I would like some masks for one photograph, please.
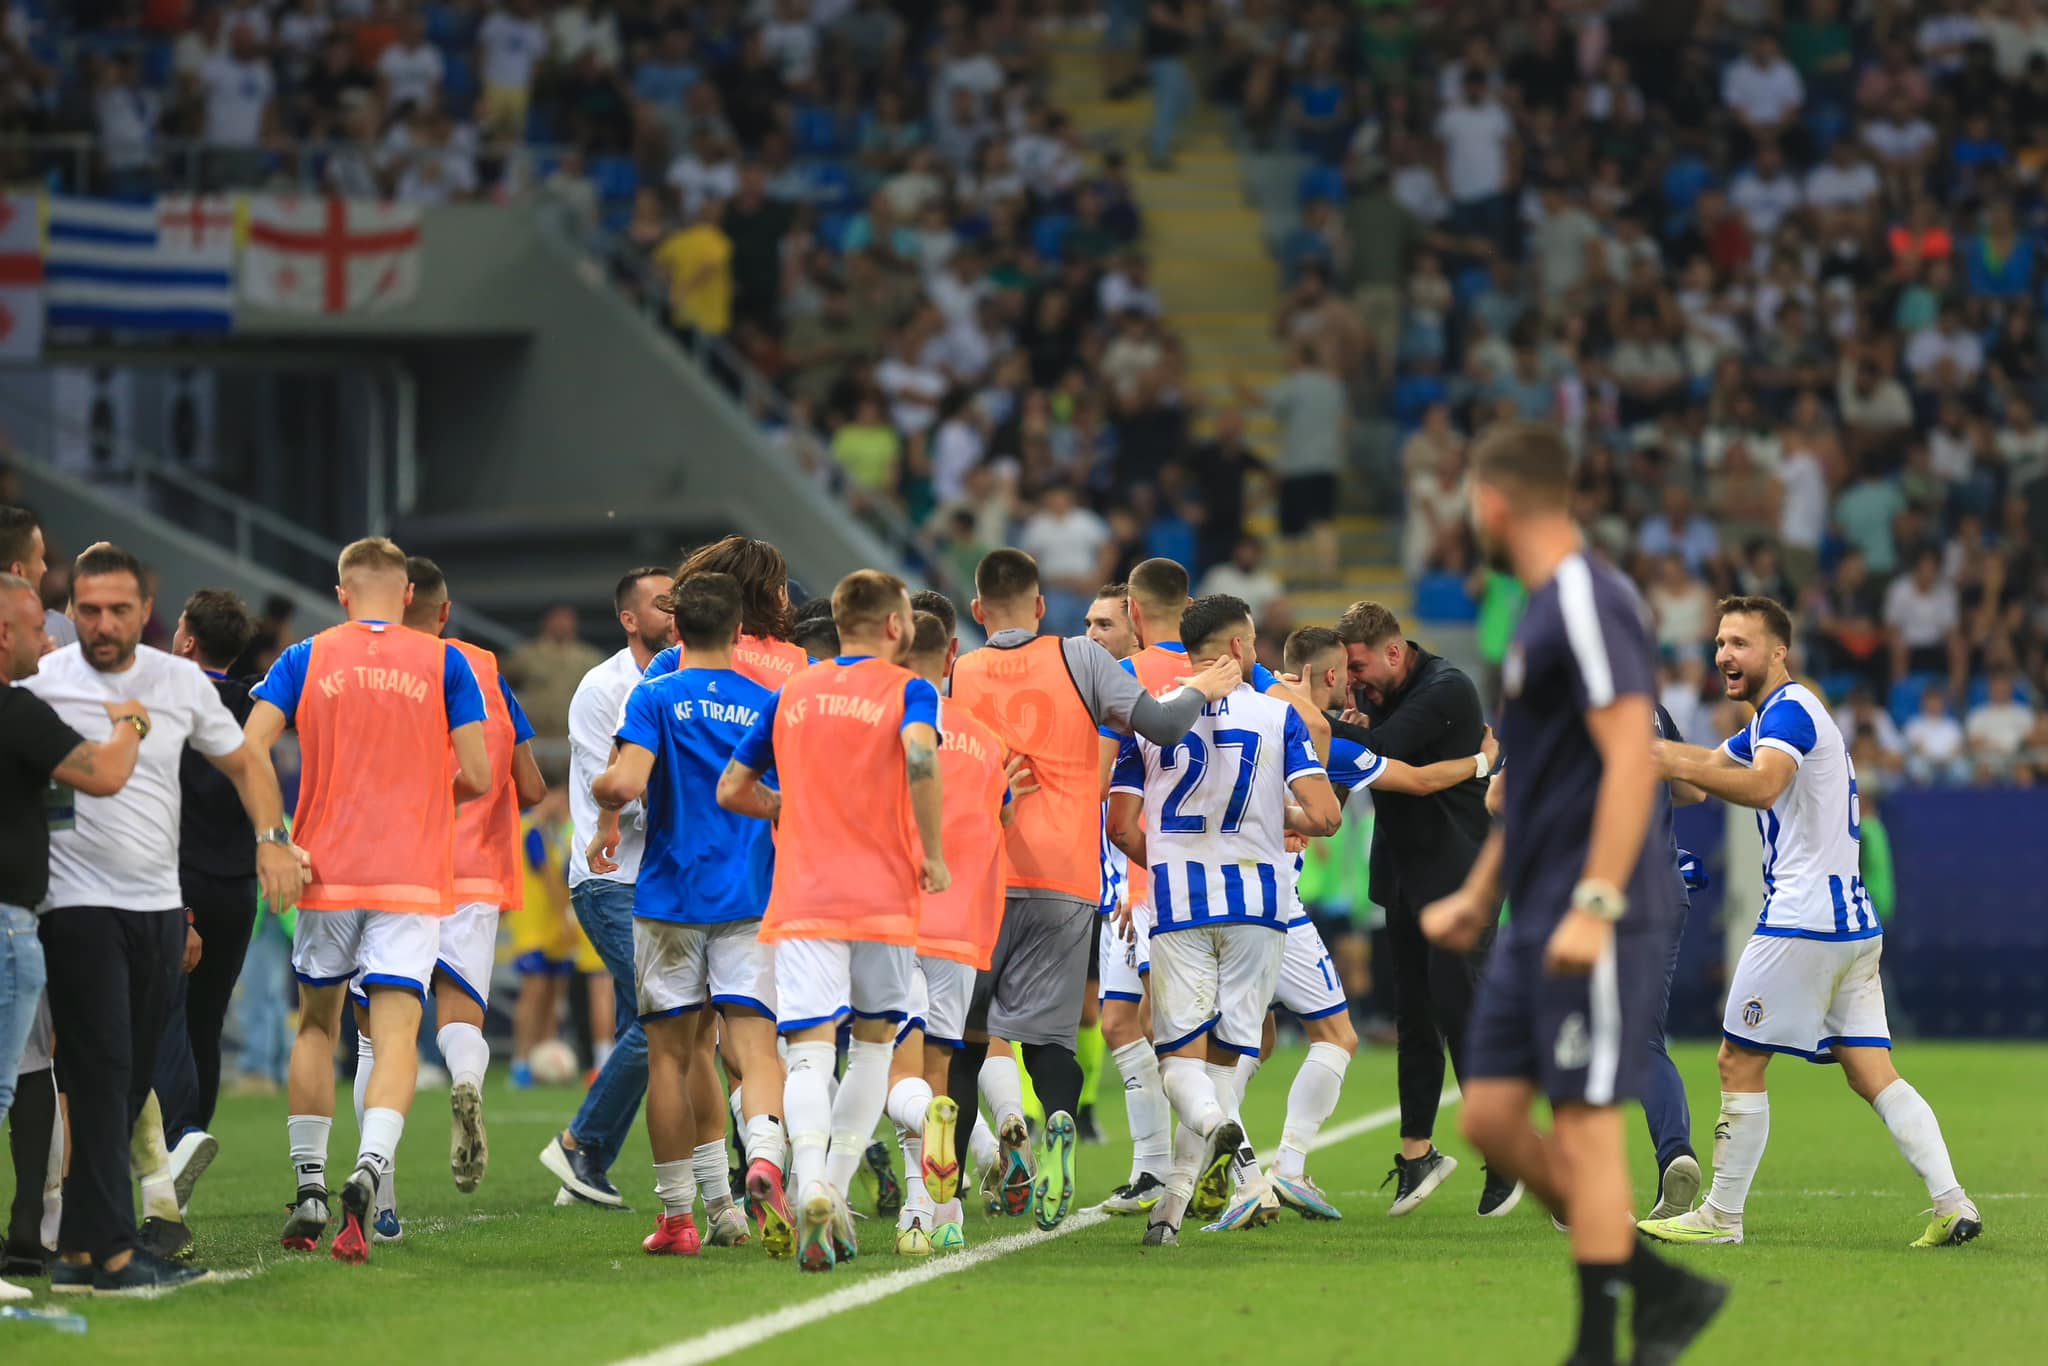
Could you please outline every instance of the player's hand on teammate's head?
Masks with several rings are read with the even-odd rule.
[[[1236,659],[1224,656],[1217,659],[1204,669],[1187,680],[1189,686],[1193,687],[1211,701],[1217,701],[1233,692],[1243,682],[1243,676]]]
[[[1420,919],[1421,929],[1430,942],[1454,952],[1466,952],[1473,948],[1486,927],[1486,910],[1476,895],[1466,889],[1462,889],[1432,903],[1423,910]]]
[[[1545,969],[1554,975],[1577,976],[1589,974],[1609,945],[1614,931],[1613,923],[1584,910],[1575,908],[1567,912],[1552,932],[1545,949]]]
[[[921,860],[920,877],[920,884],[923,891],[934,895],[946,891],[950,884],[950,873],[943,858],[926,857]]]
[[[1366,728],[1370,726],[1370,718],[1354,707],[1346,707],[1339,715],[1339,719],[1348,724]]]
[[[1005,768],[1010,793],[1013,799],[1021,797],[1040,790],[1040,785],[1029,765],[1030,761],[1026,755],[1018,754],[1010,758]]]

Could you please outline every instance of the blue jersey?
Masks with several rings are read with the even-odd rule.
[[[1508,783],[1502,886],[1514,911],[1510,931],[1544,935],[1569,908],[1572,890],[1583,874],[1604,763],[1584,718],[1624,696],[1654,697],[1653,651],[1642,605],[1630,583],[1616,571],[1576,553],[1562,562],[1552,578],[1533,592],[1503,666],[1504,707],[1500,742],[1512,753],[1514,776]],[[1675,911],[1674,855],[1653,830],[1647,837],[1626,888],[1632,918],[1664,925]]]
[[[287,723],[294,723],[298,704],[305,687],[313,640],[310,636],[287,647],[273,663],[265,678],[251,691],[254,698],[272,703],[283,713]],[[455,644],[445,644],[443,690],[449,730],[485,720],[483,696],[472,669]],[[507,687],[505,695],[516,733],[527,719]],[[390,623],[365,620],[363,625],[387,627]],[[524,728],[524,739],[533,738],[529,723]]]
[[[1289,704],[1242,685],[1226,698],[1209,703],[1182,741],[1163,748],[1134,735],[1123,742],[1111,790],[1139,794],[1144,802],[1156,934],[1229,923],[1253,923],[1284,932],[1288,923],[1292,856],[1285,851],[1285,815],[1291,783],[1303,777],[1324,775],[1305,722]]]
[[[717,924],[760,918],[766,908],[773,868],[773,845],[769,823],[723,810],[716,800],[716,787],[739,742],[769,709],[770,692],[732,670],[691,668],[641,682],[630,692],[616,739],[656,755],[645,798],[646,844],[633,907],[639,918],[689,924]]]

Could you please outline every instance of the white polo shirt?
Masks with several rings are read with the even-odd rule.
[[[645,813],[641,801],[630,802],[619,811],[620,841],[614,856],[619,869],[602,875],[591,872],[586,850],[599,825],[600,810],[591,791],[593,781],[606,770],[626,699],[643,674],[630,648],[623,648],[585,674],[572,698],[567,716],[571,759],[569,795],[573,831],[566,879],[572,888],[594,878],[628,884],[635,884],[645,844]]]
[[[182,802],[179,769],[186,743],[206,757],[226,757],[244,744],[243,731],[201,669],[194,662],[142,645],[129,669],[112,674],[94,669],[75,643],[41,659],[39,672],[19,685],[42,697],[80,737],[104,743],[114,730],[104,704],[141,701],[149,712],[151,730],[142,743],[134,772],[120,791],[103,798],[74,792],[75,821],[51,832],[50,891],[43,908],[95,905],[133,911],[177,910],[184,905],[178,874]]]

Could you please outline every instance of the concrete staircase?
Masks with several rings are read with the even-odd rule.
[[[1280,379],[1286,362],[1271,323],[1280,299],[1279,271],[1262,240],[1260,212],[1247,200],[1245,172],[1223,113],[1201,102],[1183,132],[1172,171],[1153,171],[1144,165],[1152,107],[1145,96],[1115,103],[1103,99],[1099,38],[1096,32],[1070,29],[1056,44],[1050,98],[1098,145],[1127,151],[1144,220],[1151,277],[1171,325],[1187,346],[1190,390],[1203,409],[1195,430],[1205,432],[1211,411],[1237,403],[1234,378],[1258,390]],[[1343,575],[1335,584],[1320,576],[1306,555],[1279,541],[1272,500],[1255,497],[1248,515],[1249,528],[1272,544],[1272,568],[1286,580],[1299,623],[1331,622],[1353,600],[1372,597],[1405,614],[1411,602],[1410,586],[1398,568],[1398,529],[1384,518],[1367,515],[1348,488],[1339,496]],[[1278,443],[1277,425],[1271,415],[1253,409],[1246,424],[1254,448],[1270,458]]]

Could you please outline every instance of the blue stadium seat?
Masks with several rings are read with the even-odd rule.
[[[562,141],[558,127],[551,113],[541,102],[537,101],[529,106],[525,136],[525,141],[530,144],[545,145]]]
[[[452,50],[444,53],[443,100],[449,113],[458,118],[467,118],[475,106],[480,90],[480,86],[473,62],[467,53]]]
[[[1989,700],[1989,676],[1979,674],[1971,679],[1967,691],[1967,707],[1974,708]],[[2032,691],[2025,677],[2016,673],[2014,677],[2014,699],[2020,703],[2032,704]]]
[[[1315,165],[1302,174],[1297,184],[1297,201],[1303,205],[1319,199],[1342,205],[1346,198],[1346,188],[1342,172],[1334,166]]]
[[[854,216],[851,212],[839,210],[821,213],[816,226],[816,236],[819,244],[835,255],[842,255],[847,230]]]
[[[145,87],[159,88],[169,85],[172,76],[174,53],[173,44],[168,40],[159,39],[151,42],[144,48],[140,69],[140,79]]]
[[[1416,584],[1414,598],[1416,616],[1421,620],[1442,624],[1462,624],[1476,622],[1478,615],[1478,604],[1467,594],[1463,578],[1455,573],[1431,572],[1423,574]]]
[[[1866,681],[1862,675],[1854,673],[1842,673],[1823,676],[1819,679],[1821,694],[1832,707],[1844,704],[1850,693]]]
[[[1075,225],[1073,217],[1065,214],[1051,213],[1039,217],[1032,226],[1032,237],[1033,249],[1039,257],[1048,262],[1060,262],[1063,258],[1064,241]]]
[[[1939,686],[1943,680],[1936,674],[1914,674],[1895,681],[1891,686],[1888,702],[1888,709],[1895,722],[1902,727],[1920,710],[1923,695],[1931,687]]]
[[[600,198],[608,207],[623,203],[629,205],[638,188],[638,170],[630,157],[614,154],[595,157],[590,167],[591,178],[598,191]]]

